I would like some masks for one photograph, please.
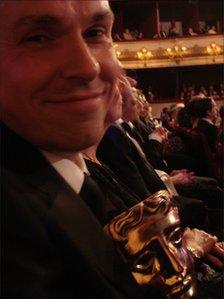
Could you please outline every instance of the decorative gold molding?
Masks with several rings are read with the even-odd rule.
[[[189,38],[183,38],[156,40],[142,41],[120,42],[115,44],[115,50],[118,58],[125,68],[147,68],[166,67],[192,65],[203,65],[217,63],[224,63],[223,55],[224,51],[223,40],[223,35],[217,35],[215,36],[202,36]]]

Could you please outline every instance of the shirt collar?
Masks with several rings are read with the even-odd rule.
[[[67,159],[62,159],[58,161],[52,164],[52,165],[55,169],[64,179],[78,195],[82,187],[84,179],[84,172],[73,162]]]
[[[211,119],[206,118],[202,118],[202,119],[210,124],[214,125],[214,124]]]
[[[120,118],[114,122],[119,125],[123,123],[125,121],[121,118]]]
[[[134,126],[131,121],[129,121],[127,122],[129,126],[130,126],[133,130]]]

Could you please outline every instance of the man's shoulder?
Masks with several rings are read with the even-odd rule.
[[[200,119],[198,123],[198,129],[202,129],[203,131],[203,129],[207,131],[207,130],[210,131],[216,132],[217,131],[218,133],[218,128],[213,124],[212,124],[207,121],[203,119]]]
[[[107,130],[102,140],[103,143],[111,143],[115,145],[124,144],[128,144],[129,142],[129,140],[126,134],[123,129],[116,124],[112,124]]]

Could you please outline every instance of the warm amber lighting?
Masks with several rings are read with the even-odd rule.
[[[207,52],[212,55],[219,55],[221,51],[221,47],[216,45],[217,44],[213,43],[208,46],[207,47]]]
[[[221,35],[216,38],[209,36],[200,36],[192,38],[182,39],[162,39],[156,42],[153,40],[139,40],[128,42],[129,41],[117,42],[113,45],[116,56],[122,63],[125,68],[131,68],[164,67],[186,65],[197,65],[206,64],[219,63],[223,63],[223,48]]]
[[[170,47],[166,49],[166,52],[169,58],[173,60],[177,63],[179,63],[183,58],[183,57],[187,50],[187,47],[183,46],[181,46],[175,45],[174,47],[170,48]]]
[[[119,57],[120,59],[121,53],[120,51],[116,51],[116,55],[118,59]]]
[[[152,54],[150,50],[149,52],[146,48],[142,48],[141,50],[137,52],[137,55],[138,59],[139,59],[144,61],[144,66],[147,66],[147,62],[152,56]]]
[[[222,51],[220,46],[219,46],[215,43],[211,43],[206,49],[208,54],[213,56],[213,62],[215,62],[215,56],[219,55],[221,52]]]

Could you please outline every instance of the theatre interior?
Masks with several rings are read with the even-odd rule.
[[[223,173],[224,55],[223,0],[100,0],[54,1],[0,0],[0,16],[3,10],[4,23],[9,23],[5,28],[11,33],[0,44],[0,56],[4,58],[0,83],[4,113],[1,112],[1,187],[3,242],[2,266],[3,278],[3,299],[224,299],[224,225],[223,210],[224,190]],[[10,45],[10,38],[17,34],[22,35],[14,48]],[[15,19],[14,28],[10,23]]]

